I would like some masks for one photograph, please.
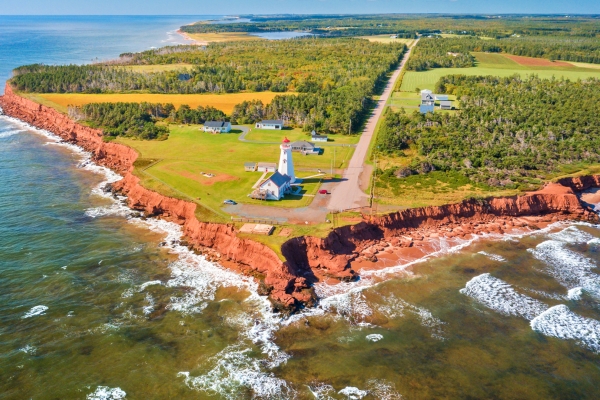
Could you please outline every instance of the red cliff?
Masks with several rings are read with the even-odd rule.
[[[575,193],[594,187],[600,187],[600,175],[565,179],[548,185],[541,190],[520,196],[482,200],[468,200],[461,203],[435,207],[414,208],[366,220],[356,225],[333,229],[326,238],[300,237],[291,239],[282,245],[281,251],[287,262],[282,262],[271,248],[252,240],[239,238],[234,225],[201,222],[195,217],[196,203],[164,196],[141,186],[137,177],[132,173],[137,154],[133,149],[119,144],[103,142],[101,131],[81,125],[53,109],[18,96],[7,84],[5,95],[0,98],[0,105],[6,114],[24,121],[36,127],[50,131],[67,141],[77,145],[92,153],[94,161],[120,173],[125,177],[113,185],[113,189],[127,195],[130,207],[182,225],[187,240],[198,250],[215,252],[222,263],[232,262],[243,272],[264,279],[263,293],[270,293],[271,299],[287,308],[293,308],[300,304],[311,304],[314,296],[309,289],[312,283],[329,278],[349,281],[357,276],[351,266],[361,258],[376,261],[375,255],[387,246],[410,247],[431,238],[448,237],[467,237],[475,233],[502,233],[518,227],[528,226],[535,229],[536,224],[572,219],[597,222],[599,217],[580,201]]]

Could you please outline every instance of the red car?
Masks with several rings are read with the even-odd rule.
[[[317,192],[320,194],[328,194],[328,191],[324,189],[322,189]]]

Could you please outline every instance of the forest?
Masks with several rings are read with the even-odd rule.
[[[256,91],[295,92],[277,97],[263,112],[271,118],[284,119],[291,125],[308,129],[320,129],[333,133],[348,133],[360,127],[373,93],[387,78],[387,73],[397,65],[406,50],[405,44],[378,44],[359,39],[297,39],[282,41],[258,41],[215,44],[207,47],[187,46],[168,47],[135,54],[123,54],[118,65],[50,66],[38,64],[17,68],[10,82],[17,91],[44,93],[113,93],[130,92],[169,93],[230,93],[244,91],[252,92]],[[183,64],[191,65],[185,69],[150,73],[132,69],[127,66],[158,64]]]
[[[203,22],[180,27],[183,32],[192,33],[238,32],[303,31],[327,37],[359,36],[385,34],[396,34],[400,37],[411,38],[418,34],[427,35],[433,33],[450,33],[498,38],[508,37],[514,34],[531,36],[546,35],[565,35],[598,38],[600,20],[594,16],[561,16],[495,15],[491,16],[473,15],[390,14],[372,15],[319,15],[241,16],[250,20],[250,22],[223,23],[219,24]]]
[[[392,154],[402,157],[408,148],[417,151],[409,166],[388,172],[400,177],[437,170],[459,172],[473,182],[499,187],[525,187],[558,172],[562,165],[579,163],[588,164],[600,162],[600,126],[598,114],[598,105],[600,101],[600,81],[596,79],[574,82],[566,80],[544,80],[534,76],[523,79],[518,75],[509,78],[475,76],[451,75],[441,79],[437,86],[442,92],[451,90],[459,100],[460,111],[454,114],[440,113],[422,115],[417,111],[410,115],[402,109],[397,113],[388,109],[377,138],[379,148],[383,153]]]
[[[546,36],[516,37],[499,39],[482,39],[475,37],[442,38],[442,37],[423,38],[415,48],[407,65],[407,70],[422,71],[437,68],[471,67],[475,65],[475,59],[469,52],[478,52],[505,53],[520,56],[543,58],[555,61],[559,60],[600,64],[600,39],[596,38],[561,36]]]
[[[168,137],[169,131],[165,125],[157,125],[156,122],[162,120],[166,122],[192,124],[201,124],[208,120],[214,120],[221,121],[227,119],[223,112],[212,107],[199,107],[192,109],[186,105],[181,105],[177,111],[172,104],[155,104],[142,102],[144,103],[93,103],[84,105],[80,107],[69,107],[68,114],[73,120],[86,122],[89,126],[102,129],[105,137],[125,136],[148,140],[156,139],[163,140]]]

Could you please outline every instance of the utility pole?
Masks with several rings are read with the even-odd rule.
[[[336,163],[336,148],[334,145],[334,151],[333,164],[335,167]]]

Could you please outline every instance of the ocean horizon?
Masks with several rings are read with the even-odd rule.
[[[378,271],[364,271],[359,281],[336,284],[321,282],[314,287],[321,300],[315,307],[303,309],[289,318],[275,313],[253,278],[236,273],[189,250],[182,241],[180,225],[142,216],[126,207],[124,198],[104,191],[106,185],[122,177],[92,162],[90,154],[50,133],[5,116],[0,116],[0,339],[0,399],[46,398],[79,399],[178,398],[269,399],[530,398],[600,398],[598,363],[600,359],[600,226],[587,223],[555,223],[544,229],[503,235],[482,235],[451,244],[442,238],[434,242],[435,252],[416,261],[403,260]],[[83,63],[117,57],[120,53],[185,42],[176,32],[178,26],[195,21],[193,17],[86,17],[26,17],[0,21],[0,76],[7,80],[13,67],[36,62],[52,64]]]

